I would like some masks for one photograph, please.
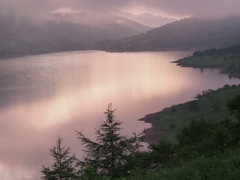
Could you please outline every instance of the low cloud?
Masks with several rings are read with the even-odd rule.
[[[240,1],[236,0],[211,0],[213,1],[205,0],[200,1],[198,0],[180,0],[176,1],[170,0],[131,0],[100,0],[102,1],[96,0],[50,0],[17,0],[19,1],[13,0],[0,0],[1,12],[14,13],[18,13],[28,15],[32,15],[38,13],[44,13],[54,11],[58,9],[65,8],[70,8],[74,10],[87,11],[110,12],[113,10],[126,11],[134,13],[144,13],[146,12],[161,15],[176,17],[196,15],[217,16],[221,16],[225,15],[236,14],[240,12]]]

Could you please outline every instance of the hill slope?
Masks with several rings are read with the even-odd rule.
[[[122,13],[118,11],[119,12],[115,12],[115,14],[121,17],[125,17],[126,18],[147,26],[152,27],[154,28],[159,27],[172,22],[176,21],[176,19],[170,18],[159,16],[155,16],[151,14],[147,13],[143,13],[143,14],[136,15],[129,13]]]
[[[99,42],[95,45],[95,49],[110,51],[142,51],[173,50],[186,50],[192,48],[220,47],[233,45],[240,44],[240,16],[233,16],[220,19],[211,19],[199,18],[195,17],[183,19],[149,31],[145,34],[143,33],[136,36],[131,37],[116,41],[105,41]]]
[[[109,39],[114,40],[138,34],[141,32],[145,32],[150,29],[150,28],[129,20],[117,16],[113,16],[106,18],[102,18],[99,24],[96,24],[91,18],[89,14],[76,14],[66,15],[56,14],[51,17],[44,18],[40,20],[30,20],[29,18],[9,16],[0,16],[0,56],[2,57],[6,56],[30,54],[46,53],[50,52],[63,51],[82,50],[91,49],[93,44],[94,44],[98,41],[105,39]],[[80,19],[86,21],[77,21]]]
[[[153,126],[152,129],[160,128],[163,133],[164,131],[164,138],[172,143],[176,143],[176,136],[182,129],[185,126],[192,120],[198,120],[204,117],[206,121],[211,121],[211,122],[223,120],[227,116],[231,113],[226,106],[227,100],[235,97],[235,96],[240,94],[240,85],[234,85],[230,86],[225,84],[225,86],[214,91],[209,89],[204,91],[200,94],[195,95],[196,100],[190,101],[182,104],[174,105],[168,108],[166,108],[159,112],[152,114],[148,115],[147,116],[139,120],[152,123]],[[162,138],[162,133],[161,137],[156,138],[156,143],[158,142],[159,138]],[[145,136],[148,136],[147,132]]]

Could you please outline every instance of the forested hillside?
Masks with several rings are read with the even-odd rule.
[[[213,18],[203,18],[193,17],[180,20],[149,31],[136,36],[115,41],[104,41],[98,42],[95,46],[96,49],[111,51],[147,51],[170,50],[183,50],[212,47],[224,47],[233,45],[240,44],[240,16],[232,16],[228,17],[215,19]]]
[[[185,126],[192,120],[198,120],[202,118],[209,122],[217,122],[222,120],[230,114],[230,112],[226,105],[228,100],[240,94],[240,85],[237,86],[235,85],[232,86],[226,85],[225,86],[214,91],[210,89],[209,90],[205,90],[195,96],[195,100],[187,102],[182,104],[174,105],[167,111],[163,112],[158,118],[159,123],[159,127],[165,132],[165,138],[171,142],[176,142],[176,135],[182,130],[183,126]]]

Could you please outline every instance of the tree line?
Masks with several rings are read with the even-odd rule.
[[[203,51],[195,51],[192,56],[195,57],[212,56],[223,56],[223,55],[231,53],[232,55],[231,57],[233,58],[237,56],[240,56],[240,45],[233,45],[235,46],[231,46],[223,48],[215,48],[207,49]]]

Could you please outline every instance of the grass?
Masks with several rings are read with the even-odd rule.
[[[190,101],[186,103],[172,106],[172,110],[166,112],[159,116],[159,126],[165,133],[164,138],[168,141],[172,143],[176,143],[176,135],[181,131],[182,127],[187,125],[191,120],[196,119],[204,118],[208,121],[219,121],[223,119],[230,114],[226,106],[227,99],[234,98],[238,94],[240,94],[240,85],[236,86],[236,85],[231,86],[225,85],[224,87],[219,89],[215,91],[208,91],[204,94],[199,96],[198,100]]]

